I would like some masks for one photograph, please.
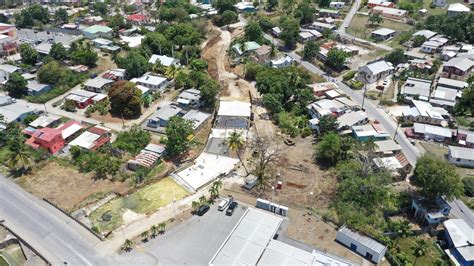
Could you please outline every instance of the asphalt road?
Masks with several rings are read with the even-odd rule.
[[[93,248],[100,240],[96,238],[89,232],[73,221],[68,217],[56,209],[45,202],[31,195],[15,184],[0,174],[0,220],[4,220],[4,224],[21,237],[54,265],[64,265],[65,261],[68,265],[106,265],[111,264],[105,259],[100,257]]]
[[[421,155],[417,148],[413,146],[400,128],[398,128],[396,136],[395,135],[397,124],[389,115],[385,113],[383,109],[379,108],[370,101],[371,100],[366,99],[363,106],[367,114],[372,118],[380,122],[380,123],[392,137],[395,136],[395,139],[402,148],[404,153],[408,160],[412,165],[416,165],[417,158]],[[329,77],[326,73],[314,65],[306,61],[302,60],[300,56],[294,52],[292,52],[288,55],[309,71],[315,74],[324,76],[326,80],[336,82],[341,90],[345,92],[353,101],[362,106],[363,98],[362,90],[360,93],[350,88],[340,81]]]

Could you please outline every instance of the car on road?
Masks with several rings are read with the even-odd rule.
[[[196,212],[196,213],[198,216],[202,216],[210,209],[209,205],[204,205],[200,206]]]
[[[234,212],[238,205],[238,203],[234,201],[234,202],[231,203],[228,208],[226,212],[227,217],[228,216],[232,216]]]
[[[218,209],[219,211],[223,211],[229,206],[230,202],[230,200],[223,198],[222,200],[221,198],[220,204],[219,202]]]

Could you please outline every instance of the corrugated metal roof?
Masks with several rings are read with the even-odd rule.
[[[362,245],[378,253],[383,253],[384,251],[387,247],[379,242],[367,236],[364,236],[352,231],[345,226],[343,226],[337,231],[343,234],[357,242]]]

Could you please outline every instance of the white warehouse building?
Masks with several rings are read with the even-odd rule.
[[[345,226],[342,226],[337,232],[335,240],[362,256],[366,259],[371,261],[377,264],[381,262],[387,250],[387,246],[386,246],[375,240],[369,237],[361,235],[357,233],[352,231]]]

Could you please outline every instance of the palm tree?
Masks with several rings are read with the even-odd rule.
[[[207,203],[207,199],[204,195],[200,197],[199,200],[200,205],[203,205]]]
[[[245,165],[240,156],[240,152],[243,147],[244,143],[244,141],[240,132],[234,131],[233,133],[232,131],[227,139],[227,146],[228,146],[230,150],[235,151],[239,160],[243,166],[247,174],[248,174],[248,171]]]
[[[175,79],[176,76],[179,70],[176,66],[176,64],[175,66],[174,64],[166,68],[165,73],[166,76],[171,79]]]
[[[222,181],[220,180],[216,180],[212,185],[209,191],[211,195],[212,198],[217,198],[219,195],[219,190],[221,189],[222,185]]]
[[[18,125],[14,125],[8,130],[7,141],[7,145],[10,152],[8,155],[7,162],[11,170],[18,170],[25,173],[29,166],[31,154],[28,148],[25,144],[23,135]]]
[[[129,251],[131,250],[134,243],[132,243],[134,242],[128,239],[127,238],[124,242],[123,246],[122,244],[122,249],[128,252]]]
[[[145,231],[141,233],[142,242],[147,242],[148,240],[149,233],[148,230]]]
[[[154,239],[157,235],[159,231],[159,230],[158,226],[154,225],[152,225],[150,229],[152,239],[153,237]]]
[[[415,242],[413,246],[412,245],[413,254],[416,258],[415,259],[414,265],[416,265],[418,258],[426,255],[428,250],[428,243],[423,239],[418,238]]]
[[[162,73],[164,72],[164,67],[161,63],[160,61],[156,61],[156,63],[152,65],[152,69],[151,67],[152,72],[161,74]]]
[[[165,222],[161,222],[160,224],[159,222],[158,229],[159,227],[159,232],[160,234],[164,234],[164,233],[166,229],[166,224]]]
[[[277,54],[277,50],[274,44],[272,42],[271,47],[271,49],[269,54],[269,58],[272,59],[274,59],[275,58]]]

